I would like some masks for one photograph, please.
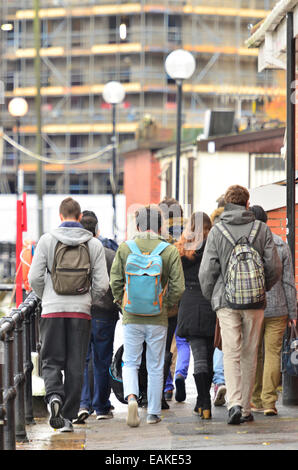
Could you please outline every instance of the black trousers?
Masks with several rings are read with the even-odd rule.
[[[172,342],[176,328],[177,324],[177,314],[176,316],[168,318],[168,326],[166,344],[166,352],[170,352]]]
[[[42,376],[45,382],[46,396],[46,402],[51,394],[57,394],[62,398],[63,404],[62,413],[63,417],[71,420],[77,417],[80,404],[81,394],[86,356],[90,339],[91,325],[91,321],[85,319],[69,318],[46,318],[42,317],[40,321],[41,352],[42,370]],[[64,381],[63,378],[62,371],[64,371]]]
[[[193,337],[189,338],[189,342],[191,347],[192,352],[194,361],[194,374],[205,373],[213,377],[213,364],[214,342],[214,336],[210,337]]]

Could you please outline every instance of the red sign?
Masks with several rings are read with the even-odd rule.
[[[21,255],[23,244],[23,232],[27,232],[27,214],[26,197],[26,193],[23,193],[23,200],[19,199],[17,201],[17,208],[16,206],[17,214],[16,241],[16,308],[23,302],[23,283],[22,268]]]

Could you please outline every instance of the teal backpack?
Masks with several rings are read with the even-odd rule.
[[[143,254],[138,247],[134,239],[126,242],[132,252],[128,256],[125,269],[126,280],[124,302],[124,309],[127,313],[144,316],[154,316],[161,314],[163,290],[161,285],[162,263],[162,258],[160,255],[170,243],[162,242],[149,254]]]

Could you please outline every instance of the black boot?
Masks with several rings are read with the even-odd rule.
[[[199,381],[198,374],[193,374],[194,379],[195,381],[197,392],[197,398],[195,407],[193,411],[194,414],[201,416],[202,412],[202,403],[201,390],[199,385]]]
[[[209,419],[212,417],[211,410],[210,383],[210,375],[206,373],[199,373],[194,375],[195,381],[197,389],[198,395],[197,402],[194,413],[197,407],[198,413],[202,419]]]
[[[169,409],[170,407],[166,400],[165,399],[164,395],[164,391],[167,379],[169,374],[172,361],[172,355],[174,355],[170,352],[166,351],[165,355],[164,368],[164,378],[162,394],[161,407],[161,409]]]

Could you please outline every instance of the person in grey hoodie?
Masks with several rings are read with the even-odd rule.
[[[266,295],[267,304],[264,313],[264,320],[261,331],[259,346],[255,385],[253,390],[252,399],[252,412],[262,412],[266,416],[274,416],[278,414],[276,407],[276,402],[278,397],[277,388],[280,382],[281,366],[281,351],[284,332],[288,321],[297,319],[297,295],[291,253],[288,245],[284,240],[273,232],[273,239],[282,263],[282,277]],[[252,206],[250,209],[258,220],[267,223],[267,214],[261,206]]]
[[[212,308],[218,316],[221,329],[223,357],[228,401],[228,424],[238,424],[254,420],[251,411],[251,398],[255,377],[259,337],[264,315],[265,301],[250,309],[236,309],[229,306],[225,296],[225,276],[233,246],[230,242],[222,233],[216,223],[209,233],[199,273],[199,279],[203,295],[211,302]],[[220,218],[236,242],[242,237],[248,237],[253,226],[255,215],[249,209],[249,193],[247,189],[238,185],[232,185],[225,193],[225,208]],[[260,228],[253,242],[253,247],[262,257],[264,269],[266,290],[269,291],[281,277],[282,267],[270,229],[266,224],[260,222]]]
[[[49,422],[52,427],[66,431],[73,431],[72,420],[76,419],[79,408],[85,360],[90,337],[91,325],[91,305],[97,303],[105,294],[109,287],[109,282],[103,246],[99,240],[95,239],[89,231],[85,230],[79,222],[81,215],[81,209],[78,202],[69,197],[61,202],[59,212],[62,224],[50,233],[43,234],[37,245],[28,277],[31,288],[42,301],[42,310],[40,324],[42,373],[45,383],[46,395],[45,399],[47,403],[50,416]],[[63,244],[75,246],[81,243],[87,243],[90,255],[91,275],[91,289],[86,293],[79,295],[59,295],[54,291],[51,275],[53,265],[55,248],[59,240]],[[62,369],[64,373],[64,382],[62,378]]]

